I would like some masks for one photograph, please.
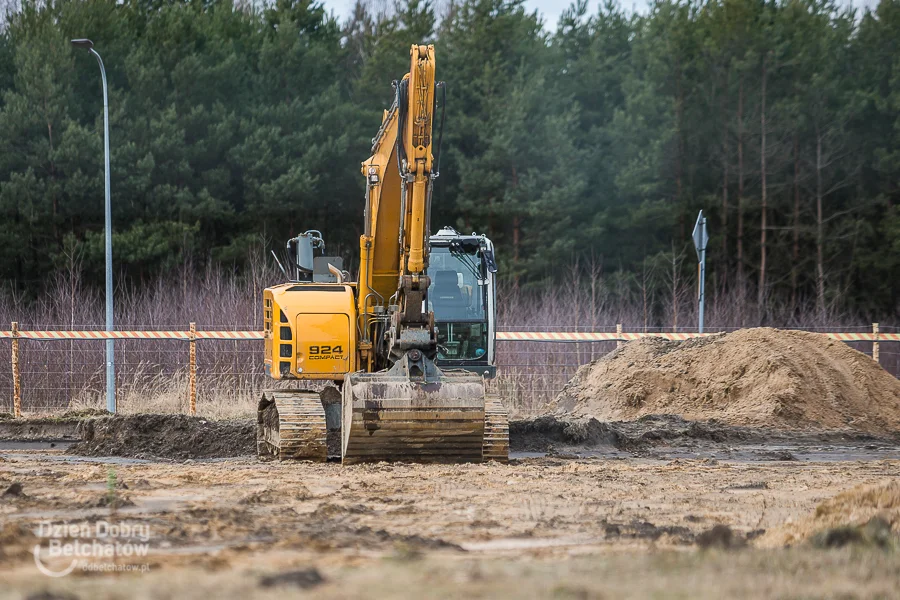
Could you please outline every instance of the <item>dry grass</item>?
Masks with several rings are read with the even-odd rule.
[[[690,331],[684,326],[695,323],[694,303],[688,282],[656,277],[608,276],[596,265],[580,269],[576,263],[563,283],[528,292],[501,285],[498,320],[500,331],[614,331],[618,322],[628,331]],[[143,284],[140,289],[127,286],[116,293],[116,327],[120,329],[186,330],[192,321],[199,329],[260,330],[259,300],[262,289],[281,280],[281,274],[258,261],[239,276],[212,267],[197,275],[187,264],[181,272]],[[105,359],[102,341],[26,341],[21,344],[23,407],[26,412],[55,412],[72,407],[103,407]],[[580,366],[613,350],[615,343],[548,343],[502,342],[497,349],[498,378],[492,383],[515,417],[540,413]],[[119,409],[128,412],[158,411],[179,412],[186,409],[188,345],[182,340],[123,340],[115,342]],[[272,386],[261,369],[262,342],[201,340],[198,344],[198,412],[207,416],[250,413],[261,389]],[[103,298],[96,290],[83,287],[76,264],[52,280],[45,295],[30,304],[0,288],[0,323],[18,321],[21,330],[102,329],[104,311]],[[724,330],[759,324],[757,309],[733,295],[710,286],[707,310],[707,331]],[[869,331],[871,325],[848,314],[832,313],[827,322],[811,318],[812,313],[773,306],[768,313],[769,324],[787,327],[816,327],[831,330]],[[0,412],[12,409],[12,380],[9,368],[0,370]],[[882,365],[896,375],[900,372],[900,349],[882,345]],[[10,364],[10,342],[0,340],[0,364]],[[872,344],[855,344],[855,348],[869,353]],[[896,330],[883,322],[882,331]]]
[[[882,519],[894,532],[900,534],[900,481],[891,479],[872,485],[861,485],[843,492],[821,503],[812,514],[795,522],[789,522],[766,533],[759,541],[760,547],[779,547],[807,541],[815,535],[828,529],[847,527],[860,528],[875,517]]]
[[[139,368],[129,374],[129,378],[117,388],[117,408],[120,413],[129,414],[151,413],[158,414],[188,414],[190,408],[188,391],[189,385],[187,369],[182,369],[171,374],[161,374],[150,369],[144,370]],[[234,382],[224,381],[198,395],[196,410],[198,416],[215,419],[251,418],[255,416],[259,396],[251,391],[252,387],[239,385]],[[105,410],[106,406],[105,395],[97,392],[88,392],[75,397],[69,405],[70,410],[89,409]]]

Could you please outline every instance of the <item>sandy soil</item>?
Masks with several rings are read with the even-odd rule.
[[[76,598],[271,597],[298,590],[317,597],[414,597],[447,595],[493,597],[515,593],[519,597],[681,597],[690,598],[803,596],[808,597],[891,597],[900,587],[895,555],[876,550],[754,549],[764,531],[807,518],[819,504],[849,487],[882,483],[900,477],[900,458],[855,461],[762,460],[753,462],[646,458],[518,459],[510,465],[363,465],[259,463],[249,458],[180,463],[117,461],[73,457],[58,450],[8,450],[0,459],[0,598],[20,598],[43,592],[72,593]],[[37,536],[42,522],[96,523],[100,520],[150,527],[148,559],[119,558],[121,563],[147,563],[147,574],[101,574],[80,571],[56,580],[38,573],[32,553],[35,544],[47,548],[47,539]],[[730,526],[728,540],[707,533],[718,523]],[[41,558],[50,567],[62,568],[72,559],[52,558]],[[722,544],[745,549],[702,550]]]

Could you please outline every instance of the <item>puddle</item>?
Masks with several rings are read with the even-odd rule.
[[[753,462],[783,463],[788,464],[794,462],[828,462],[873,461],[900,458],[900,448],[891,446],[873,445],[864,446],[848,445],[825,445],[817,446],[795,445],[753,445],[698,447],[692,448],[659,446],[647,453],[654,458],[667,459],[714,459],[732,462],[746,463]]]
[[[64,450],[76,442],[68,440],[64,441],[42,441],[0,440],[0,451],[19,450],[46,450],[51,449],[60,450]]]
[[[699,460],[710,459],[740,463],[760,463],[829,462],[875,461],[883,460],[900,459],[900,447],[874,444],[858,445],[823,445],[748,444],[744,445],[713,445],[661,446],[630,452],[617,450],[613,448],[592,449],[578,448],[562,448],[552,452],[523,451],[510,453],[510,459],[535,459],[546,458],[569,459],[648,459],[658,461],[667,461],[677,459]]]
[[[183,546],[154,547],[150,549],[149,555],[154,556],[178,555],[215,554],[227,548],[246,544],[249,540],[240,540],[226,543]]]
[[[184,507],[186,503],[207,500],[208,496],[200,494],[181,494],[177,495],[155,494],[151,492],[134,499],[137,505],[118,508],[116,514],[122,516],[139,516],[176,511]],[[47,520],[71,521],[110,514],[109,508],[95,508],[73,509],[73,508],[31,511],[22,511],[15,514],[16,518],[25,518]]]
[[[508,454],[510,459],[549,458],[574,459],[604,459],[633,458],[635,455],[630,452],[617,449],[610,446],[608,447],[580,448],[561,448],[557,450],[547,452],[535,451],[512,451]]]
[[[565,537],[563,538],[504,538],[475,542],[465,542],[458,544],[466,551],[475,552],[508,551],[559,547],[601,545],[604,540],[597,538],[579,538]]]
[[[512,460],[551,458],[564,459],[632,459],[639,458],[664,461],[676,459],[711,459],[742,463],[768,462],[773,463],[871,461],[891,459],[900,459],[900,447],[882,444],[838,445],[817,445],[759,444],[727,445],[660,446],[631,452],[608,446],[588,448],[560,448],[550,452],[530,451],[512,451],[509,456]],[[81,456],[62,453],[74,442],[20,441],[0,441],[0,457],[10,460],[43,461],[69,463],[90,463],[124,465],[156,463],[175,464],[213,464],[240,461],[256,461],[254,456],[246,456],[181,460]]]
[[[155,461],[143,459],[116,457],[89,457],[70,455],[59,453],[36,453],[32,454],[12,453],[2,452],[0,457],[9,460],[36,461],[71,463],[93,463],[125,465],[150,463]],[[23,450],[26,448],[18,448],[17,449]],[[55,448],[52,450],[59,450],[59,448]]]

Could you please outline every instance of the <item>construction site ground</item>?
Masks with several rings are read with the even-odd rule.
[[[520,598],[899,598],[900,576],[900,383],[868,357],[817,334],[758,329],[678,343],[649,339],[629,344],[581,368],[542,416],[510,422],[511,463],[439,465],[383,463],[343,466],[339,463],[261,462],[255,459],[255,419],[224,421],[181,415],[130,414],[111,416],[78,413],[40,419],[0,419],[0,599],[145,598],[280,598],[297,594],[329,598],[515,597]],[[71,556],[53,555],[48,525],[64,523],[98,528],[119,524],[121,543],[143,543],[148,554],[104,559],[109,571],[74,569]],[[77,544],[69,530],[59,544]]]
[[[900,452],[894,441],[870,439],[751,440],[745,443],[677,438],[629,450],[602,444],[582,449],[518,450],[510,464],[424,465],[383,463],[363,465],[260,462],[251,456],[187,460],[90,457],[71,453],[66,443],[6,442],[0,447],[0,598],[209,598],[282,597],[287,592],[319,597],[419,597],[699,598],[744,597],[891,598],[900,587],[897,553],[858,544],[825,550],[798,539],[785,548],[784,526],[806,519],[822,502],[855,485],[896,481],[900,473]],[[98,521],[147,524],[150,533],[148,558],[123,561],[147,564],[148,572],[110,574],[80,571],[56,579],[39,574],[32,554],[41,522]],[[68,559],[45,559],[49,567],[64,567]]]

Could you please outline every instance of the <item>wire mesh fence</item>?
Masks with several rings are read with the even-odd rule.
[[[19,341],[19,369],[22,412],[48,414],[69,410],[105,408],[106,365],[105,340],[36,340],[28,339]],[[183,340],[128,339],[115,341],[115,371],[117,406],[125,412],[189,412],[189,341]],[[273,387],[273,382],[264,374],[262,361],[263,343],[259,340],[203,340],[196,343],[196,400],[202,414],[210,416],[226,416],[253,412],[262,387]],[[13,412],[14,387],[12,369],[8,366],[0,372],[0,412]],[[0,345],[0,361],[7,366],[11,364],[11,344],[9,340]]]
[[[497,361],[497,377],[492,384],[514,416],[527,416],[544,411],[545,404],[552,400],[572,377],[579,367],[605,355],[616,347],[616,341],[592,342],[508,342],[498,342]]]
[[[28,414],[56,414],[71,410],[105,408],[105,341],[96,339],[58,340],[20,339],[18,362],[21,396],[21,412]],[[497,341],[497,378],[488,384],[492,390],[498,392],[513,416],[525,416],[543,412],[545,405],[554,398],[580,367],[605,355],[616,347],[616,341],[569,342]],[[122,412],[188,413],[190,409],[190,342],[185,339],[121,339],[115,341],[117,407]],[[263,341],[258,339],[227,340],[219,339],[196,340],[195,383],[197,413],[214,418],[252,415],[262,389],[293,385],[289,382],[275,382],[265,375],[263,365]],[[0,343],[0,412],[14,413],[14,387],[12,361],[12,340],[3,338]],[[879,363],[896,377],[900,377],[900,343],[880,342]],[[873,342],[846,342],[858,351],[872,356]],[[616,326],[593,327],[592,332],[616,332]],[[829,333],[860,332],[865,328],[844,328],[842,332],[832,329]],[[881,329],[883,333],[898,332],[896,327]],[[533,327],[530,331],[558,331]]]
[[[493,384],[514,416],[531,416],[545,412],[547,403],[555,398],[580,367],[605,355],[616,348],[616,341],[590,342],[567,342],[563,343],[545,342],[506,341],[498,343],[497,378]],[[880,365],[895,377],[900,378],[900,343],[880,341],[878,345]],[[552,331],[611,333],[617,330],[617,325],[592,327],[564,327],[544,328],[508,326],[501,331],[529,331],[533,332]],[[833,334],[846,333],[869,333],[873,331],[872,325],[866,326],[805,328],[796,330]],[[872,357],[874,343],[870,341],[844,341],[849,347]],[[672,333],[671,329],[657,328],[627,328],[623,330],[635,333]],[[718,333],[736,331],[739,327],[706,327],[705,333]],[[879,326],[880,333],[900,333],[900,328]],[[679,331],[692,334],[697,330],[686,328]]]

